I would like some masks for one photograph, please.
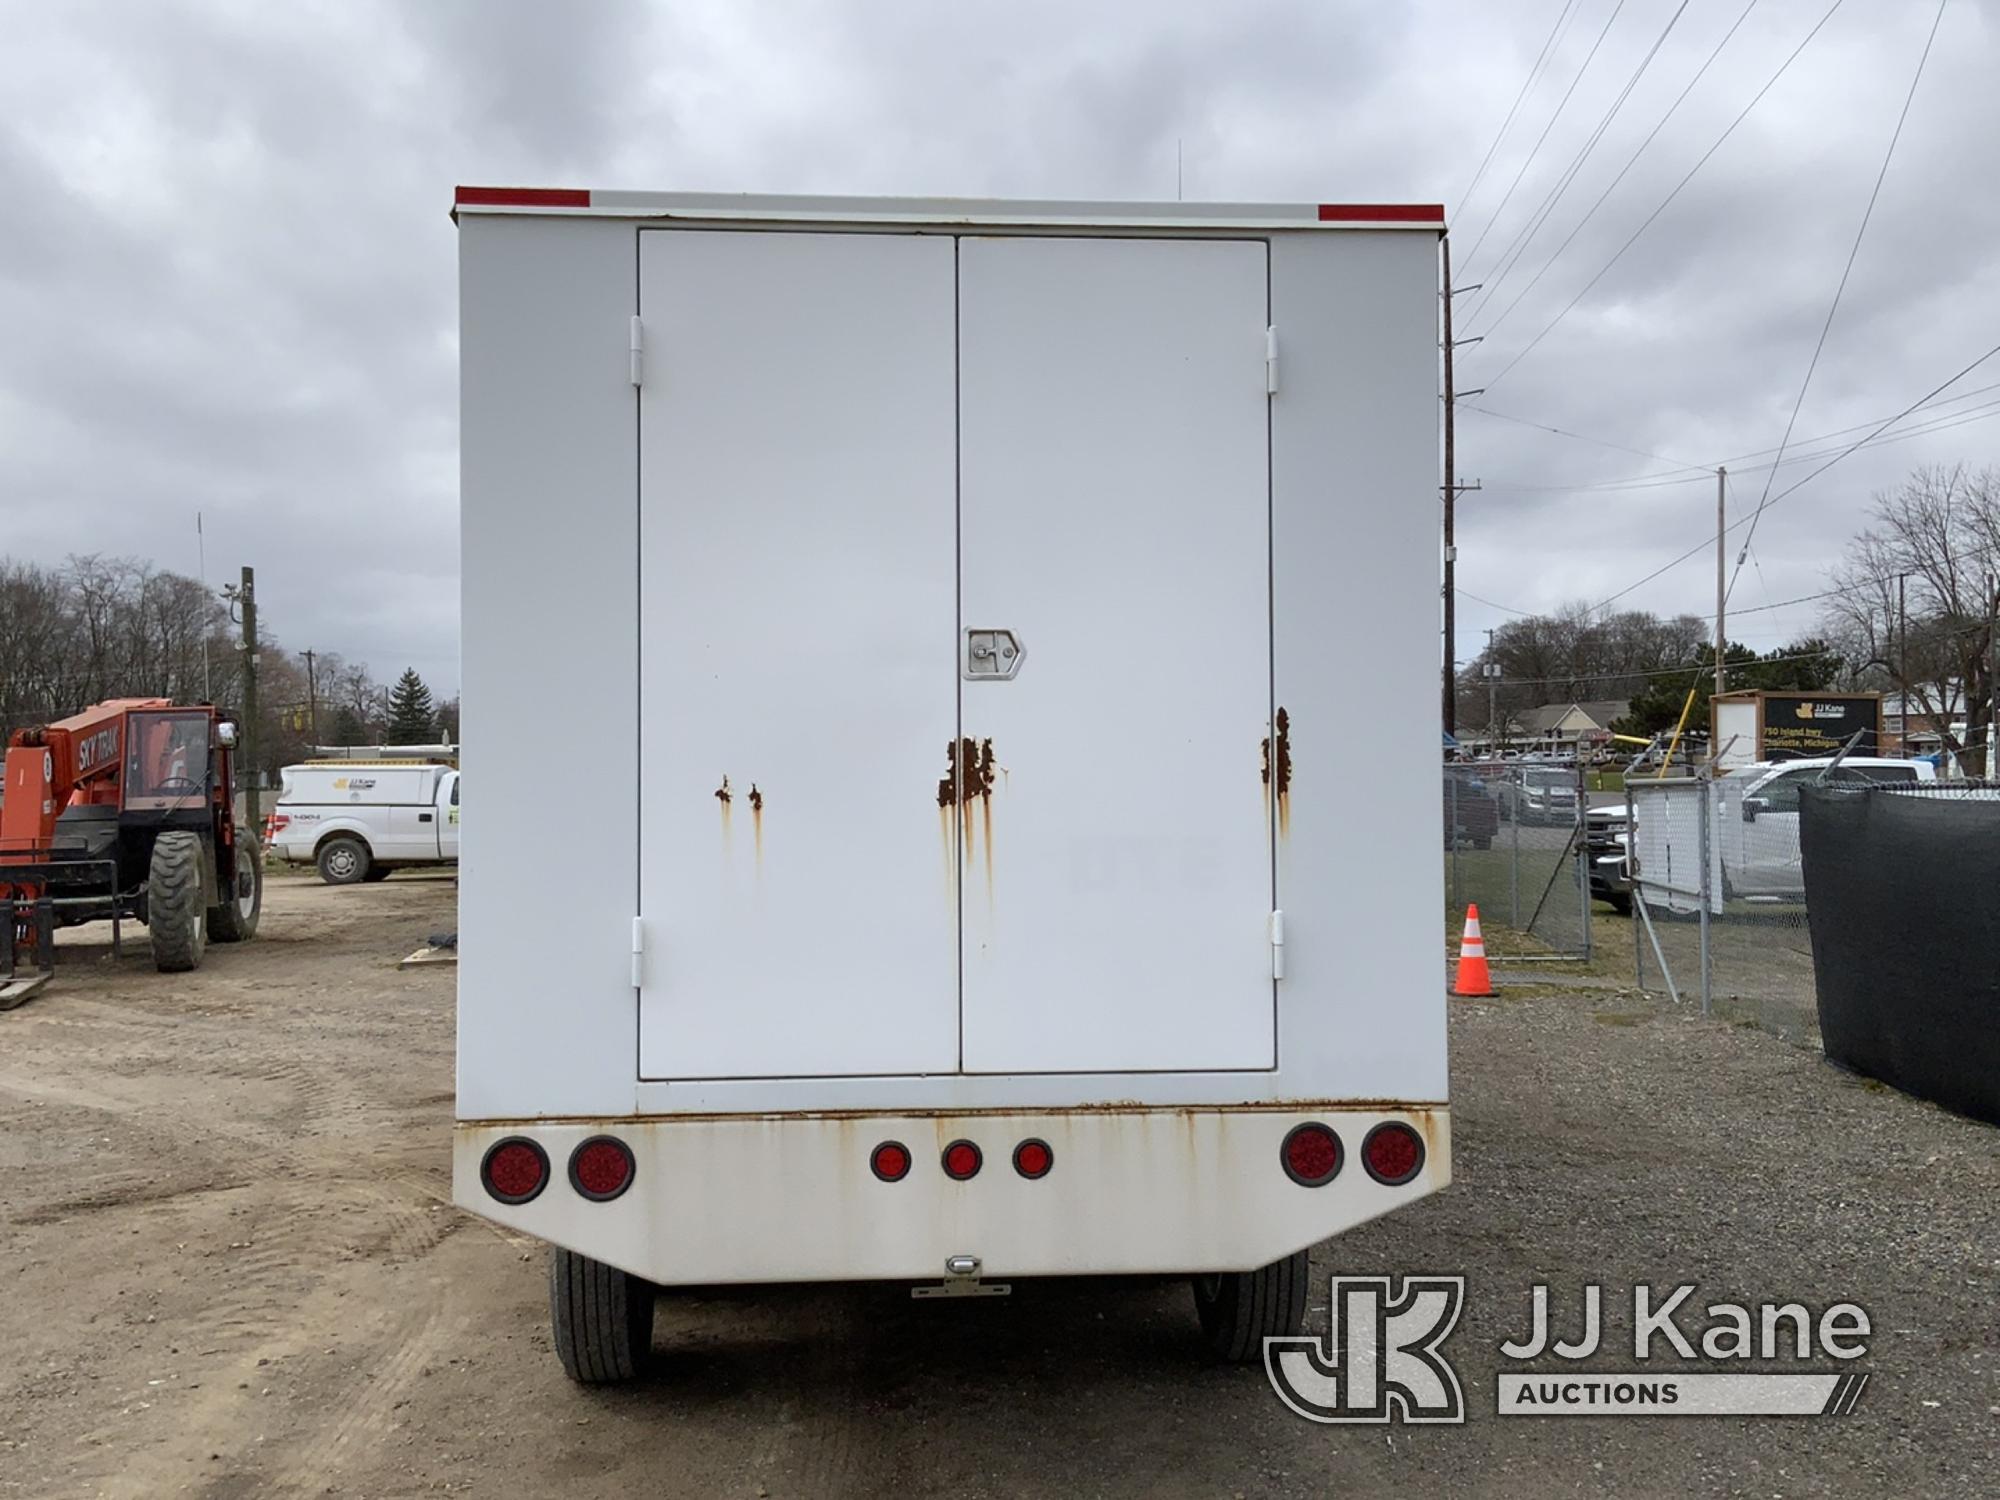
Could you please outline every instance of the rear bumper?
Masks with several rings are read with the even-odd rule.
[[[972,1113],[959,1115],[660,1116],[551,1121],[466,1121],[454,1130],[454,1200],[473,1213],[664,1285],[940,1278],[949,1256],[978,1256],[985,1277],[1245,1270],[1260,1266],[1438,1190],[1450,1180],[1449,1110],[1442,1105],[1294,1105],[1277,1108],[1145,1108]],[[479,1169],[488,1148],[513,1135],[541,1144],[551,1164],[547,1185],[527,1203],[503,1205],[484,1190]],[[602,1133],[629,1145],[637,1167],[632,1186],[612,1202],[591,1201],[572,1188],[566,1166],[575,1146]],[[1359,1155],[1368,1130],[1390,1119],[1410,1124],[1426,1144],[1424,1164],[1411,1181],[1390,1187],[1369,1177]],[[1288,1130],[1310,1119],[1329,1124],[1341,1140],[1343,1165],[1326,1186],[1303,1187],[1286,1176],[1279,1153]],[[962,1138],[980,1146],[984,1165],[971,1181],[955,1182],[941,1170],[943,1148]],[[891,1139],[908,1147],[913,1165],[902,1181],[881,1182],[869,1167],[874,1147]],[[1014,1148],[1029,1137],[1049,1144],[1055,1163],[1045,1177],[1029,1181],[1011,1167]]]

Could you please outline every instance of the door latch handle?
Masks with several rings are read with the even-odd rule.
[[[1010,680],[1016,675],[1025,656],[1025,649],[1015,632],[1002,629],[968,629],[965,633],[965,651],[962,669],[965,678],[975,680]]]

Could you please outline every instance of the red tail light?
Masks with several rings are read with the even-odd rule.
[[[968,1180],[977,1174],[982,1164],[983,1158],[979,1148],[968,1140],[957,1140],[947,1146],[942,1155],[942,1164],[946,1174],[955,1180],[962,1181]]]
[[[871,1169],[877,1178],[886,1182],[894,1182],[902,1180],[910,1170],[911,1158],[909,1151],[901,1142],[887,1141],[878,1145],[871,1155]]]
[[[1308,1122],[1294,1127],[1285,1137],[1281,1149],[1281,1161],[1285,1171],[1295,1182],[1308,1187],[1322,1186],[1334,1179],[1343,1163],[1340,1140],[1328,1126],[1317,1122]]]
[[[1425,1157],[1423,1141],[1416,1131],[1403,1122],[1389,1121],[1375,1126],[1364,1140],[1362,1150],[1364,1166],[1370,1176],[1385,1185],[1401,1185],[1414,1179],[1422,1169]]]
[[[274,813],[266,817],[264,832],[264,841],[268,844],[276,834],[288,827],[290,820],[289,815],[278,814]]]
[[[1047,1175],[1053,1164],[1053,1153],[1047,1143],[1037,1138],[1029,1138],[1017,1145],[1013,1154],[1013,1166],[1023,1178],[1038,1179]]]
[[[568,1172],[571,1185],[581,1196],[593,1201],[608,1201],[621,1195],[629,1186],[634,1175],[634,1161],[630,1148],[612,1136],[595,1136],[577,1145],[569,1160]]]
[[[516,1136],[502,1139],[489,1148],[482,1161],[480,1172],[483,1185],[492,1197],[505,1204],[516,1205],[526,1203],[537,1197],[546,1185],[549,1175],[549,1165],[546,1153],[539,1144],[525,1137]]]

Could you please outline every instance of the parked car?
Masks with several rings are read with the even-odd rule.
[[[316,864],[324,882],[338,885],[380,880],[400,866],[456,864],[459,850],[459,771],[444,765],[357,761],[306,763],[282,768],[282,791],[265,829],[266,848],[275,857]]]
[[[1631,830],[1630,811],[1623,804],[1589,809],[1586,814],[1585,833],[1590,889],[1593,899],[1606,902],[1620,915],[1630,916],[1633,902],[1629,857]]]
[[[1489,849],[1498,831],[1500,818],[1497,805],[1485,782],[1475,777],[1447,774],[1443,781],[1444,848],[1449,849],[1460,843],[1467,843],[1478,849]]]
[[[1526,824],[1551,824],[1570,825],[1575,822],[1579,795],[1579,779],[1574,769],[1543,763],[1526,765],[1497,785],[1494,789],[1500,816]]]
[[[1801,786],[1818,778],[1834,761],[1832,757],[1757,763],[1728,773],[1718,782],[1715,831],[1719,840],[1725,893],[1734,896],[1803,900],[1804,892],[1799,833],[1799,794]],[[1836,780],[1901,783],[1937,780],[1935,767],[1926,761],[1851,757],[1841,760],[1833,775]]]

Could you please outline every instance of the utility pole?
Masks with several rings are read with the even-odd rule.
[[[254,569],[247,565],[242,568],[239,597],[242,634],[243,668],[243,725],[238,763],[245,783],[248,825],[254,834],[261,829],[259,790],[256,783],[258,743],[257,728],[259,720],[257,623],[254,590]]]
[[[1719,697],[1725,692],[1725,668],[1724,657],[1726,644],[1725,627],[1726,591],[1725,573],[1726,517],[1726,467],[1717,467],[1716,603],[1714,653],[1715,695]]]
[[[1456,733],[1455,652],[1455,518],[1456,480],[1455,457],[1455,410],[1452,289],[1449,235],[1441,236],[1443,361],[1443,728],[1448,735]]]
[[[1996,713],[2000,713],[2000,628],[2000,588],[2000,581],[1989,573],[1987,580],[1989,639],[1988,646],[1989,698],[1989,723],[1987,727],[1984,774],[1987,779],[1994,779],[2000,769],[1995,760],[1996,739]],[[1970,711],[1970,699],[1968,693],[1968,715]]]
[[[320,743],[319,734],[315,677],[315,653],[310,648],[302,652],[306,662],[308,677],[309,728],[312,744],[316,747]]]

